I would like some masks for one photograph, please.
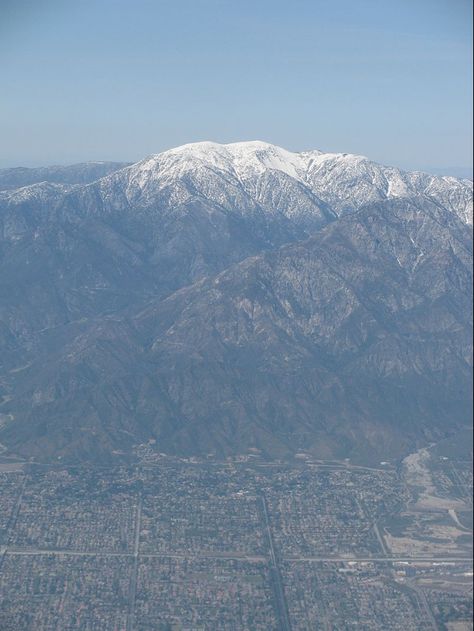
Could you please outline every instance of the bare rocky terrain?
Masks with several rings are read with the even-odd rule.
[[[472,182],[382,167],[360,156],[314,152],[295,154],[264,143],[198,144],[175,149],[123,168],[118,167],[96,181],[84,182],[85,165],[66,182],[54,171],[49,180],[0,192],[0,422],[0,440],[7,452],[46,461],[58,459],[99,462],[133,458],[134,446],[152,440],[159,451],[174,454],[234,454],[257,448],[270,457],[290,455],[303,448],[322,458],[382,459],[400,457],[469,424],[472,404],[471,267]]]

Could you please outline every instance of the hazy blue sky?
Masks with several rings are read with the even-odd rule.
[[[224,142],[260,138],[296,150],[313,148],[361,153],[381,162],[421,168],[471,165],[471,4],[469,0],[107,0],[0,0],[0,164],[4,166],[64,163],[93,159],[133,160],[187,142],[208,139]]]

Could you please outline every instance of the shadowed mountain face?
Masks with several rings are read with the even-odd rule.
[[[469,423],[471,404],[471,239],[469,221],[470,184],[465,181],[399,172],[355,156],[309,153],[296,155],[260,142],[224,146],[203,143],[163,153],[74,190],[46,183],[0,194],[2,230],[0,292],[1,392],[2,396],[0,442],[15,452],[40,459],[103,460],[130,456],[134,446],[155,438],[158,451],[187,454],[241,453],[254,446],[269,455],[286,455],[304,447],[321,457],[391,458]]]

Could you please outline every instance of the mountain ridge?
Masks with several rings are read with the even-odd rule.
[[[459,194],[460,199],[445,200],[468,223],[472,223],[472,182],[448,176],[435,176],[418,171],[412,172],[378,164],[361,155],[344,153],[325,153],[318,150],[295,153],[262,141],[241,142],[224,145],[207,141],[199,143],[192,143],[152,155],[126,168],[123,173],[130,173],[129,181],[143,191],[158,179],[161,188],[170,181],[174,183],[185,174],[196,177],[200,169],[216,168],[227,175],[234,176],[241,184],[270,171],[278,171],[308,187],[317,198],[330,205],[339,213],[354,209],[354,203],[358,207],[385,198],[410,196],[424,194],[431,198],[441,194],[444,186]],[[340,194],[336,196],[332,188],[341,189],[354,188],[349,207],[344,206],[348,201]]]
[[[364,157],[316,152],[291,153],[263,142],[223,146],[211,143],[192,144],[154,156],[83,185],[44,183],[0,193],[0,398],[0,441],[10,450],[36,459],[103,460],[133,457],[134,446],[152,439],[171,453],[205,453],[208,449],[224,455],[256,447],[270,455],[288,455],[306,445],[321,457],[338,457],[399,456],[404,450],[462,426],[472,405],[467,383],[472,371],[470,327],[473,312],[465,300],[470,291],[472,183],[445,178],[431,178],[375,165]]]

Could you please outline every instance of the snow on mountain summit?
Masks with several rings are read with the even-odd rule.
[[[302,218],[312,213],[315,206],[325,205],[338,216],[358,209],[367,204],[394,198],[425,196],[440,203],[467,223],[472,224],[472,182],[449,177],[441,177],[419,172],[409,172],[393,167],[378,164],[361,155],[345,153],[325,153],[319,150],[295,152],[261,141],[238,142],[227,144],[206,141],[187,144],[153,155],[105,179],[103,183],[124,178],[125,194],[128,200],[145,204],[166,200],[171,205],[181,204],[197,196],[233,209],[253,209],[257,206],[271,210],[269,204],[275,205],[288,216]]]
[[[306,155],[301,153],[293,153],[277,146],[261,141],[240,142],[227,144],[221,144],[209,141],[204,141],[183,145],[152,156],[137,164],[139,170],[158,169],[159,176],[163,176],[195,170],[200,167],[212,168],[239,176],[261,173],[266,170],[279,170],[297,179],[303,178],[306,170],[308,161]],[[319,151],[310,154],[319,155]]]

